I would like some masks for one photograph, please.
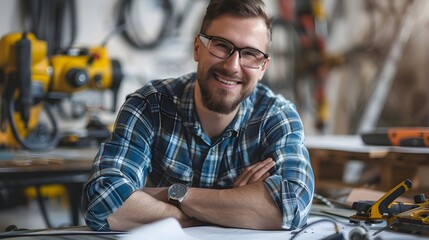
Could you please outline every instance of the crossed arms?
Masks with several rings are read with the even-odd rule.
[[[88,225],[95,230],[126,230],[161,219],[172,217],[178,219],[183,226],[194,226],[200,224],[214,224],[231,227],[259,229],[293,229],[304,225],[311,206],[314,184],[314,178],[311,168],[308,152],[303,144],[304,138],[301,122],[296,112],[292,108],[281,111],[263,122],[264,127],[256,138],[251,139],[256,145],[231,146],[231,149],[240,149],[240,158],[233,158],[234,165],[226,166],[228,171],[236,171],[230,174],[223,169],[221,173],[225,179],[208,179],[205,185],[197,183],[193,186],[214,186],[214,181],[223,187],[231,186],[231,189],[211,189],[191,188],[180,209],[167,203],[167,188],[148,188],[143,186],[167,186],[178,178],[182,178],[179,168],[169,168],[174,175],[162,174],[163,166],[156,166],[156,163],[167,163],[175,158],[188,159],[188,147],[195,147],[194,152],[199,153],[208,149],[199,149],[196,144],[181,148],[181,144],[172,147],[174,151],[168,152],[163,148],[154,150],[150,147],[153,142],[159,142],[160,136],[155,140],[154,131],[148,129],[159,129],[151,124],[152,118],[142,123],[140,114],[136,120],[133,114],[141,113],[140,108],[134,112],[131,102],[121,114],[109,141],[101,145],[100,150],[94,161],[93,173],[85,186],[83,200],[84,216]],[[272,157],[276,162],[276,174],[269,176],[269,161],[255,162],[249,159]],[[235,174],[241,170],[240,165],[254,163],[234,179]],[[150,170],[155,180],[155,184],[145,184]],[[191,174],[187,171],[186,181],[193,181]],[[181,165],[186,165],[192,171],[187,162],[172,162]],[[223,158],[215,158],[212,163],[219,163]],[[184,157],[176,154],[176,150],[185,153]],[[204,156],[194,155],[191,159],[199,159]],[[159,116],[148,112],[147,116]],[[165,142],[164,146],[170,146],[170,142]],[[189,141],[184,138],[179,141]],[[140,98],[135,101],[142,102]],[[164,133],[169,131],[157,131]]]
[[[282,221],[282,215],[280,210],[275,203],[263,182],[270,175],[269,170],[276,164],[270,157],[264,161],[260,162],[248,167],[236,180],[232,189],[213,189],[189,188],[187,196],[179,208],[168,203],[167,198],[167,188],[144,188],[143,191],[134,191],[121,207],[107,218],[109,225],[112,230],[126,230],[151,222],[169,217],[174,217],[181,223],[182,227],[187,227],[208,224],[220,225],[230,227],[258,229],[281,229]]]

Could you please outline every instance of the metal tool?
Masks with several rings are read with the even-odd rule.
[[[349,219],[351,223],[359,223],[363,221],[366,224],[382,223],[384,220],[387,224],[388,228],[399,231],[404,231],[414,233],[429,233],[429,199],[425,199],[425,194],[414,195],[414,203],[394,202],[399,196],[411,189],[413,183],[408,179],[407,179],[397,185],[384,195],[377,201],[358,201],[353,203],[352,208],[357,211],[355,215],[351,215]]]
[[[429,235],[429,199],[427,199],[420,205],[424,205],[399,214],[393,217],[394,222],[391,226],[392,229],[396,231],[418,234]]]
[[[417,207],[413,204],[395,203],[394,204],[394,200],[404,193],[408,191],[412,186],[412,182],[408,179],[400,183],[385,194],[377,201],[358,201],[353,203],[352,208],[357,211],[356,214],[350,217],[350,222],[358,222],[363,221],[369,224],[374,223],[378,223],[384,221],[388,221],[395,214]]]
[[[381,128],[366,132],[362,133],[361,136],[364,143],[371,145],[394,146],[417,147],[429,147],[429,128],[421,127],[414,128]]]
[[[118,61],[109,59],[106,48],[101,47],[70,49],[63,53],[54,55],[50,58],[47,57],[47,43],[36,38],[33,33],[17,33],[6,34],[0,41],[0,81],[1,101],[0,124],[1,128],[0,135],[0,144],[8,148],[23,148],[31,150],[40,150],[55,147],[59,140],[59,132],[56,118],[50,108],[50,104],[68,97],[73,93],[89,89],[96,90],[105,90],[109,89],[113,91],[115,106],[119,87],[122,80],[122,74],[121,67]],[[48,124],[40,122],[41,113],[46,113]]]

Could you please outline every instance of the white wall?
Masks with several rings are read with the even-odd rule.
[[[111,57],[120,61],[126,76],[123,81],[118,100],[118,108],[127,94],[133,92],[149,80],[157,78],[173,77],[196,70],[192,57],[192,47],[194,35],[200,26],[200,19],[204,13],[208,0],[193,0],[194,4],[192,9],[184,9],[188,0],[173,0],[174,10],[173,18],[182,11],[186,11],[186,17],[182,27],[175,35],[174,33],[154,50],[139,50],[132,47],[119,35],[115,36],[108,42],[107,47]],[[76,0],[77,10],[77,26],[78,30],[74,45],[85,47],[99,45],[110,32],[116,27],[116,11],[118,0]],[[23,30],[20,15],[19,0],[0,0],[0,37],[10,32]],[[147,12],[147,6],[157,0],[141,0],[135,2],[139,3],[136,7],[145,14],[141,14],[143,27],[159,26],[160,15],[156,13],[157,9]],[[95,102],[103,102],[103,99],[110,99],[109,92],[103,93],[104,97],[101,101],[99,96],[86,92],[75,95],[75,99],[89,99],[94,98]],[[312,113],[304,109],[301,113],[308,133],[312,133],[313,121]],[[331,51],[339,50],[335,46],[347,47],[348,40],[344,38],[343,32],[339,31],[336,44],[330,47]],[[266,2],[270,15],[277,15],[277,0],[267,0]],[[111,123],[114,119],[115,114],[103,112],[102,117]],[[350,23],[341,21],[343,29],[347,29]],[[70,123],[71,128],[75,127],[75,121]],[[154,34],[149,31],[144,34]]]
[[[196,28],[199,28],[199,17],[202,16],[206,1],[194,1],[195,5],[192,12],[186,11],[186,19],[177,36],[171,36],[154,50],[140,50],[132,47],[123,40],[122,36],[118,35],[112,38],[107,45],[111,58],[119,59],[122,64],[125,74],[142,77],[144,80],[174,76],[195,70],[195,66],[192,57],[192,53],[193,35]],[[104,39],[115,27],[116,20],[115,13],[118,0],[77,0],[77,20],[78,30],[74,45],[83,47],[90,46],[99,45]],[[10,32],[19,31],[23,30],[20,17],[19,1],[13,0],[0,0],[0,37]],[[175,12],[182,11],[187,0],[173,0]],[[152,14],[151,18],[145,18],[142,16],[145,26],[150,27],[156,26],[156,21],[152,18],[161,17]],[[145,0],[141,1],[144,5]]]
[[[126,76],[121,87],[118,105],[122,103],[126,94],[134,91],[149,80],[157,78],[175,77],[195,70],[195,64],[192,58],[192,47],[194,35],[199,28],[200,20],[204,12],[208,0],[189,0],[194,2],[192,9],[184,9],[188,0],[173,0],[174,12],[172,19],[180,12],[185,11],[186,16],[183,27],[174,33],[154,50],[139,50],[132,47],[119,35],[112,38],[107,45],[111,58],[118,59],[121,63]],[[331,133],[342,134],[350,132],[352,128],[350,123],[359,115],[358,110],[364,99],[360,96],[371,91],[366,84],[377,80],[375,75],[382,65],[382,60],[368,61],[363,57],[355,54],[345,60],[344,64],[333,68],[330,73],[328,84],[326,88],[330,107],[330,115],[329,124],[325,133]],[[328,19],[332,21],[333,11],[339,2],[343,4],[342,13],[334,20],[327,39],[327,51],[331,54],[345,54],[359,44],[364,44],[371,40],[372,36],[368,36],[371,23],[368,11],[362,1],[324,0]],[[104,39],[115,27],[116,20],[114,16],[118,0],[77,0],[78,30],[75,46],[88,46],[99,45]],[[10,32],[23,30],[18,0],[0,0],[0,37]],[[424,41],[427,35],[427,11],[429,4],[423,4],[422,10],[416,13],[424,17],[413,30],[414,35],[420,36],[423,40],[415,46],[416,51],[423,55],[418,61],[413,53],[408,62],[417,62],[422,64],[413,64],[412,72],[419,72],[419,78],[426,79],[427,71],[421,68],[427,57],[426,45]],[[158,0],[139,0],[135,10],[141,10],[146,14],[141,14],[143,27],[149,28],[159,26],[159,15],[156,8],[148,12],[146,6]],[[298,109],[302,117],[308,134],[314,133],[314,106]],[[378,18],[377,23],[382,25],[377,28],[378,39],[385,37],[384,41],[388,40],[389,32],[385,30],[383,19]],[[277,15],[277,0],[266,0],[270,14]],[[310,86],[303,86],[303,90],[308,93],[308,100],[311,104],[312,90]],[[381,54],[387,51],[389,44],[379,44],[378,48]],[[378,6],[386,6],[390,0],[380,0]],[[110,122],[114,118],[113,114],[105,113]],[[410,44],[417,44],[416,38],[411,38]],[[105,99],[109,98],[109,92],[105,92]],[[369,58],[381,56],[365,55]],[[402,125],[416,125],[412,122]],[[144,34],[154,34],[150,30]],[[427,80],[418,82],[427,84]],[[404,1],[394,1],[399,4]],[[379,12],[383,13],[382,8]]]
[[[139,50],[132,47],[125,42],[121,36],[117,36],[111,39],[107,46],[110,52],[111,56],[118,59],[123,63],[124,71],[128,74],[141,76],[146,79],[175,76],[179,74],[185,73],[194,69],[192,57],[193,30],[196,26],[188,27],[192,24],[197,22],[196,20],[202,12],[204,4],[196,4],[201,6],[194,6],[197,11],[188,14],[184,28],[180,30],[178,36],[172,36],[165,41],[153,50]],[[82,0],[77,0],[79,33],[75,43],[79,45],[95,44],[99,44],[115,26],[115,21],[114,14],[117,0],[94,0],[90,1]],[[161,16],[152,14],[152,16],[141,16],[145,27],[157,26],[157,21],[153,20]],[[176,10],[181,9],[187,0],[176,0],[172,2]],[[204,3],[202,0],[198,2]],[[146,11],[145,14],[150,13]]]
[[[172,2],[174,11],[174,15],[169,17],[170,19],[184,11],[186,16],[181,28],[177,32],[173,33],[154,49],[148,50],[141,50],[131,46],[118,34],[111,38],[107,45],[107,48],[112,59],[116,59],[120,61],[125,74],[120,91],[118,102],[119,107],[127,94],[133,92],[148,81],[156,78],[175,77],[195,70],[195,64],[192,57],[192,49],[195,32],[200,28],[200,18],[204,12],[207,2],[206,0],[195,1],[191,11],[183,9],[188,0],[175,0],[170,2]],[[77,34],[74,45],[80,47],[88,47],[100,45],[107,35],[113,31],[117,22],[116,15],[118,0],[76,0],[77,24]],[[20,11],[19,1],[13,0],[0,0],[0,37],[12,32],[24,30],[21,18]],[[162,18],[162,12],[157,9],[149,13],[146,8],[152,1],[140,0],[135,8],[140,8],[147,15],[141,16],[143,26],[149,28],[159,26],[157,19]],[[100,96],[85,92],[76,94],[75,98],[98,98]],[[113,122],[114,114],[106,113],[104,117]],[[104,99],[109,98],[109,92],[105,92]],[[147,34],[155,34],[149,31],[146,29]]]
[[[195,70],[196,66],[192,56],[192,48],[195,34],[199,31],[201,19],[205,11],[208,0],[189,0],[194,3],[191,9],[185,9],[188,0],[172,0],[174,12],[170,19],[175,17],[179,14],[184,13],[185,17],[181,28],[174,32],[169,33],[169,37],[164,40],[158,47],[152,50],[139,50],[128,44],[119,34],[111,38],[107,45],[108,50],[111,58],[119,60],[126,75],[123,81],[118,102],[121,103],[127,94],[135,90],[148,81],[152,79],[178,76]],[[101,44],[108,34],[115,29],[118,0],[76,0],[77,24],[77,34],[74,46],[89,47]],[[0,0],[0,37],[11,32],[24,30],[21,18],[19,0]],[[136,10],[141,11],[142,26],[146,28],[145,34],[157,34],[150,28],[157,28],[162,17],[161,12],[152,6],[148,12],[148,6],[153,5],[153,0],[141,0],[136,2]],[[88,97],[88,93],[78,94],[78,98],[82,96]],[[272,10],[271,1],[268,1],[268,8]]]

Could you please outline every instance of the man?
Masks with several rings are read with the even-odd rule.
[[[96,230],[126,230],[169,217],[174,217],[185,227],[206,224],[212,224],[231,227],[257,229],[293,229],[305,225],[313,194],[314,178],[304,140],[303,126],[294,105],[259,83],[270,62],[268,54],[271,40],[271,23],[263,9],[263,0],[212,0],[209,4],[199,35],[194,38],[194,59],[198,64],[197,72],[179,78],[153,81],[129,96],[120,111],[110,138],[102,144],[94,162],[93,172],[84,189],[83,201],[84,215],[89,226]]]

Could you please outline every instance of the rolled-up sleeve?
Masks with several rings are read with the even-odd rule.
[[[84,187],[82,199],[83,214],[86,222],[89,227],[94,230],[109,230],[109,226],[107,221],[107,217],[118,209],[133,192],[144,187],[146,179],[147,173],[151,171],[150,158],[150,146],[149,142],[152,137],[153,132],[150,119],[143,116],[151,116],[141,112],[147,108],[141,98],[135,96],[127,99],[120,111],[116,120],[114,130],[109,138],[106,142],[102,143],[93,165],[92,173]]]
[[[302,122],[295,108],[292,104],[288,104],[277,114],[268,120],[266,125],[269,129],[266,132],[265,140],[266,152],[266,157],[273,157],[276,161],[276,173],[266,179],[265,184],[277,206],[281,209],[283,218],[282,227],[285,229],[295,229],[305,225],[310,211],[314,190],[314,176],[309,157],[308,151],[304,145],[305,137]]]

